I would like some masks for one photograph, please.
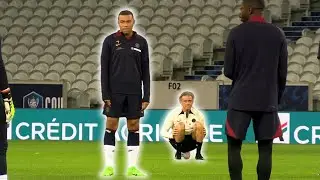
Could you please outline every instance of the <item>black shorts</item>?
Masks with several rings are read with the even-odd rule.
[[[141,95],[132,95],[116,94],[112,94],[111,97],[111,107],[108,107],[104,106],[103,113],[105,115],[109,117],[119,118],[121,117],[125,117],[128,119],[137,119],[144,116],[144,112],[142,110],[141,112],[142,106],[142,99]]]
[[[232,110],[228,110],[225,128],[226,135],[238,139],[244,140],[246,136],[248,128],[252,118],[253,122],[253,126],[256,140],[265,140],[274,139],[282,136],[281,124],[278,116],[278,112],[267,112],[247,111],[243,111],[231,109]]]
[[[181,152],[185,153],[186,152],[192,151],[192,150],[196,149],[197,144],[196,143],[196,142],[192,137],[191,135],[185,135],[185,137],[183,141],[182,142]],[[177,149],[177,141],[176,143],[175,139],[169,139],[170,144],[176,149]]]

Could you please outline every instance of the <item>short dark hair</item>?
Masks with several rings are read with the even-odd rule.
[[[194,98],[194,94],[193,93],[189,91],[186,91],[182,93],[181,94],[179,98],[181,100],[182,97],[185,96],[191,96],[193,100]]]
[[[133,13],[131,11],[127,10],[123,10],[119,13],[118,17],[121,15],[131,15],[133,18]]]
[[[254,9],[258,9],[263,10],[265,7],[265,1],[263,0],[243,0],[243,4],[249,5],[250,6]]]

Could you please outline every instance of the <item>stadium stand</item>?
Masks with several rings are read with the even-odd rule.
[[[127,7],[134,10],[137,19],[136,30],[147,37],[152,53],[150,54],[153,80],[199,80],[206,81],[211,80],[230,81],[222,74],[224,45],[230,29],[241,23],[238,17],[240,9],[240,0],[122,0],[0,0],[0,35],[4,38],[2,50],[9,80],[32,80],[63,81],[67,84],[69,99],[68,107],[87,107],[100,101],[99,68],[101,42],[107,34],[116,31],[116,14],[120,7]],[[282,28],[288,40],[289,64],[288,82],[308,82],[314,85],[314,94],[320,96],[319,61],[317,57],[320,35],[320,12],[312,10],[312,5],[320,2],[309,0],[266,0],[267,6],[265,13],[266,19]]]

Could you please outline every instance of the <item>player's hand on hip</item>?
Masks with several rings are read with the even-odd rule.
[[[11,97],[7,97],[3,99],[4,103],[5,112],[6,116],[6,122],[9,123],[13,118],[15,114],[15,109],[12,98]]]
[[[111,107],[111,100],[105,100],[104,102],[106,106],[107,107]]]
[[[142,107],[141,111],[143,111],[148,107],[149,103],[150,102],[142,102]]]

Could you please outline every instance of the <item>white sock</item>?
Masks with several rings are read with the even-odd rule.
[[[139,146],[128,146],[128,155],[127,153],[128,161],[128,167],[137,166],[137,162],[139,153]]]
[[[8,179],[7,175],[0,175],[0,180],[7,180]]]
[[[104,153],[105,165],[108,166],[114,167],[115,162],[114,164],[115,149],[115,146],[109,145],[104,145],[103,149]]]

